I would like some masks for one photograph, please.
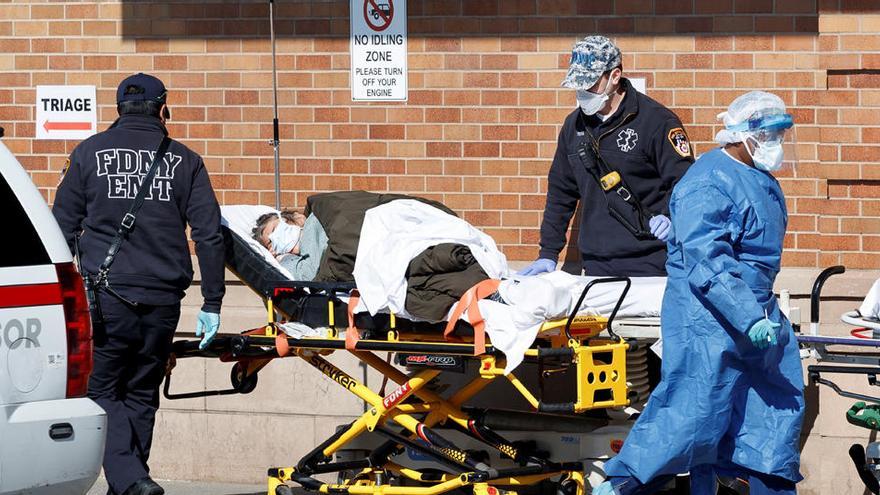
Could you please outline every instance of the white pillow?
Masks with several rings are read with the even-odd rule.
[[[256,253],[262,256],[267,262],[278,270],[283,275],[292,280],[293,278],[289,271],[284,268],[277,260],[268,249],[263,246],[252,237],[252,231],[258,218],[262,215],[268,213],[278,213],[275,209],[267,206],[259,205],[225,205],[221,207],[221,223],[226,226],[235,234],[240,238]]]

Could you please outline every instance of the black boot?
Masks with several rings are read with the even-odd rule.
[[[122,495],[164,495],[164,489],[149,477],[145,477],[138,480],[126,489]]]

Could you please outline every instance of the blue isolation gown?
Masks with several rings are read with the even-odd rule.
[[[675,187],[670,204],[672,229],[668,242],[668,281],[662,307],[662,378],[626,440],[620,454],[605,464],[608,476],[632,476],[644,483],[660,475],[685,473],[698,466],[737,470],[741,467],[797,482],[802,479],[799,470],[799,439],[804,411],[803,378],[798,347],[790,322],[781,313],[771,289],[780,266],[787,215],[783,194],[777,180],[771,175],[735,160],[718,148],[700,157]],[[778,345],[757,350],[746,335],[751,326],[765,316],[765,309],[773,322],[779,322]]]

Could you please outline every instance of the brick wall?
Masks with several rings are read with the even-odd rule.
[[[409,102],[353,104],[349,96],[348,1],[278,1],[276,10],[283,205],[301,206],[314,191],[354,188],[412,193],[440,199],[494,237],[512,260],[535,257],[547,173],[559,126],[574,104],[573,92],[559,88],[573,40],[596,31],[613,35],[623,49],[626,73],[647,78],[648,93],[678,113],[700,152],[708,150],[717,127],[715,117],[735,96],[752,89],[770,89],[781,95],[797,117],[799,167],[782,178],[791,214],[785,264],[811,267],[839,262],[854,268],[880,268],[880,7],[871,0],[621,0],[485,0],[409,1]],[[4,142],[17,154],[50,201],[66,155],[76,142],[34,140],[34,87],[40,84],[95,84],[98,88],[100,129],[115,118],[114,91],[119,80],[141,70],[161,77],[170,89],[171,133],[204,156],[221,203],[275,203],[271,139],[272,85],[266,2],[33,2],[0,4],[0,124],[8,131]]]

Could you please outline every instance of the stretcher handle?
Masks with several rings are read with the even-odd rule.
[[[622,339],[613,331],[612,326],[613,321],[629,290],[631,285],[631,279],[628,277],[606,277],[592,280],[587,284],[582,292],[567,321],[565,327],[565,335],[569,340],[573,339],[570,328],[589,290],[595,285],[606,283],[610,283],[625,282],[625,286],[618,300],[609,317],[607,324],[607,330],[610,336],[615,339],[621,341]]]
[[[233,388],[222,390],[212,390],[171,394],[170,389],[171,375],[166,375],[163,388],[163,394],[166,399],[173,400],[208,397],[215,396],[234,395],[240,393],[238,389]]]
[[[821,292],[824,284],[828,278],[834,275],[844,273],[846,270],[844,266],[836,265],[825,269],[818,275],[814,283],[811,293],[811,322],[815,327],[819,322],[819,309]]]
[[[252,368],[250,374],[247,374],[247,366],[242,362],[236,362],[231,371],[230,379],[232,383],[232,388],[221,390],[210,390],[173,394],[170,391],[170,386],[172,374],[170,372],[166,373],[163,394],[167,400],[172,400],[241,394],[250,394],[256,387],[258,378],[257,373],[265,364]]]
[[[808,372],[813,373],[833,373],[856,374],[876,375],[880,373],[880,367],[858,366],[846,366],[824,365],[808,365]]]
[[[537,347],[537,358],[549,358],[553,357],[568,358],[573,358],[574,354],[574,350],[569,347]]]
[[[549,403],[539,402],[538,407],[538,412],[547,413],[575,413],[575,402],[557,403]]]
[[[837,384],[830,380],[821,378],[820,373],[830,373],[863,374],[868,375],[868,383],[877,386],[877,380],[876,375],[880,373],[880,367],[872,367],[820,365],[808,365],[808,374],[810,382],[813,382],[828,386],[836,393],[842,397],[878,404],[880,404],[880,398],[846,391],[840,388]]]
[[[204,349],[199,349],[200,340],[178,340],[173,342],[172,347],[172,352],[177,358],[194,357],[214,357],[224,352],[228,352],[230,337],[226,336],[218,336]]]

